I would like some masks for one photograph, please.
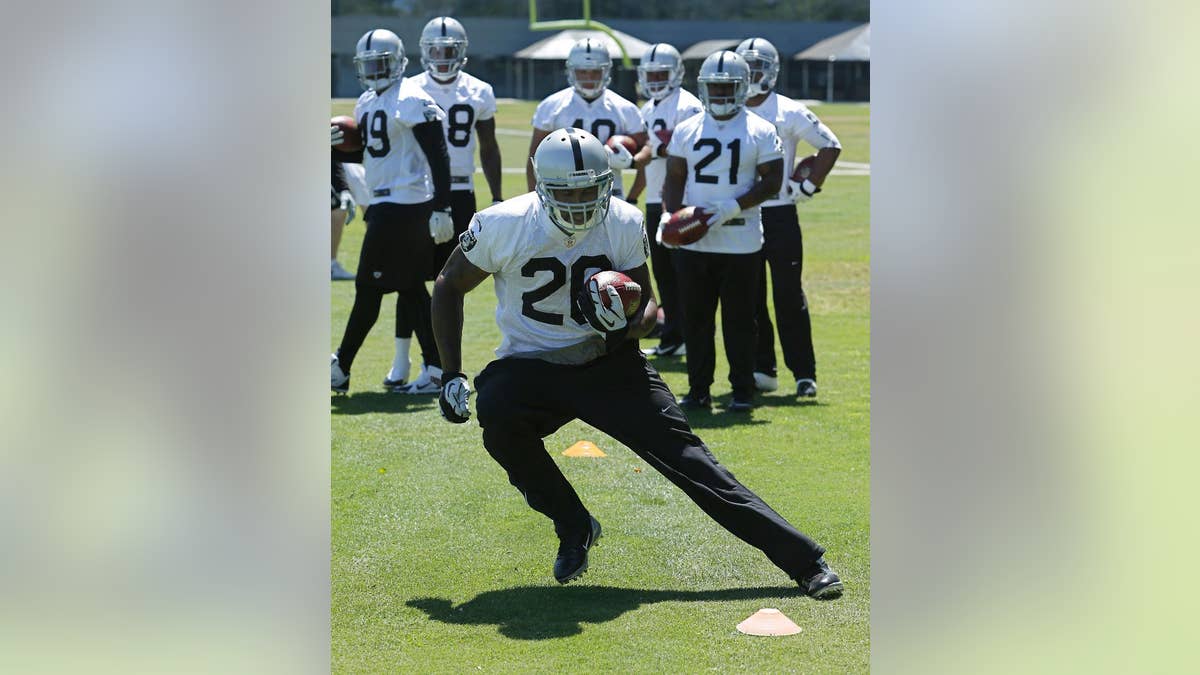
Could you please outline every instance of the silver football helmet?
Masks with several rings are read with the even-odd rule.
[[[643,55],[637,69],[638,83],[644,93],[655,101],[660,101],[681,85],[684,74],[684,68],[680,54],[676,48],[666,43],[658,43],[651,46]],[[648,75],[653,72],[667,72],[666,78],[656,78],[652,81]]]
[[[359,82],[364,88],[378,93],[383,91],[401,78],[408,61],[405,55],[402,42],[396,34],[386,29],[374,29],[363,35],[357,44],[354,60]]]
[[[712,116],[725,117],[738,113],[744,106],[749,86],[749,67],[744,59],[736,53],[728,51],[719,51],[708,56],[701,65],[697,79],[699,97],[706,111]],[[719,87],[723,90],[714,93],[709,90],[713,87]]]
[[[591,229],[604,220],[608,213],[614,176],[608,161],[609,152],[597,138],[588,132],[573,128],[557,129],[544,138],[536,149],[532,160],[536,181],[536,192],[551,221],[563,231],[574,234]]]
[[[592,38],[586,38],[576,43],[571,49],[566,60],[566,71],[568,83],[584,98],[592,99],[600,95],[610,82],[612,63],[611,57],[606,46],[602,41]],[[580,78],[577,70],[601,70],[600,76]]]
[[[465,29],[458,20],[448,17],[437,17],[428,22],[423,29],[419,42],[421,53],[421,64],[431,77],[441,80],[452,80],[467,62],[466,54],[468,41]]]
[[[780,69],[780,60],[778,52],[772,43],[762,38],[750,38],[740,43],[734,51],[745,59],[751,71],[749,89],[749,96],[752,97],[767,93],[774,88]],[[762,75],[756,79],[756,74]]]

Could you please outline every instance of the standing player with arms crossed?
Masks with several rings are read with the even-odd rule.
[[[756,311],[758,330],[754,379],[758,390],[772,391],[778,388],[773,330],[767,307],[766,264],[770,264],[773,303],[785,364],[795,377],[797,397],[817,396],[816,365],[809,308],[801,281],[803,266],[803,244],[796,205],[812,198],[818,192],[840,153],[840,141],[804,104],[773,91],[780,67],[778,51],[770,42],[760,38],[750,38],[739,44],[735,51],[747,61],[751,71],[750,96],[745,103],[748,109],[774,124],[783,144],[785,167],[789,173],[795,162],[797,144],[801,140],[818,150],[811,175],[799,184],[789,178],[779,194],[764,202],[761,209],[764,239],[761,273]]]
[[[492,204],[501,201],[501,156],[495,133],[496,102],[492,86],[462,70],[467,61],[468,35],[461,23],[451,17],[437,17],[427,23],[420,37],[421,62],[425,71],[411,79],[447,113],[444,122],[451,174],[451,209],[455,236],[465,231],[476,210],[474,187],[475,149],[478,141],[480,162],[492,196]],[[414,319],[429,320],[429,295],[424,295],[418,308],[404,308],[399,315],[394,363],[384,383],[385,389],[408,394],[436,394],[441,388],[433,379],[441,370],[426,363],[416,379],[406,385],[409,369],[409,351]],[[433,281],[456,244],[454,238],[435,246],[427,278]]]
[[[533,132],[528,154],[531,158],[543,139],[555,129],[572,127],[587,131],[603,143],[613,136],[619,134],[629,136],[637,143],[639,150],[648,142],[645,127],[635,104],[608,89],[611,78],[612,59],[605,45],[599,40],[587,38],[574,44],[565,63],[569,87],[552,94],[539,103],[532,118]],[[610,153],[609,165],[617,171],[632,168],[634,154],[621,146]],[[532,165],[526,162],[527,188],[534,191],[536,180]],[[614,179],[614,195],[623,199],[623,185],[619,172]]]
[[[813,598],[832,598],[842,593],[842,582],[823,560],[824,549],[802,534],[721,466],[691,428],[667,386],[638,350],[636,341],[653,327],[657,314],[646,265],[649,248],[640,212],[634,205],[610,198],[613,180],[606,149],[594,136],[577,129],[561,129],[547,136],[535,151],[536,190],[479,212],[435,283],[433,298],[434,327],[446,372],[439,404],[447,421],[464,424],[470,416],[469,387],[461,359],[464,295],[493,275],[498,304],[495,316],[503,338],[496,357],[477,378],[479,421],[486,450],[503,467],[530,507],[552,519],[560,543],[552,571],[559,584],[575,580],[588,569],[588,552],[602,532],[599,521],[591,515],[546,450],[542,438],[577,418],[616,438],[684,491],[704,512],[736,536],[759,549]],[[645,289],[638,307],[628,314],[614,287],[599,288],[589,276],[601,270],[621,270]]]
[[[452,239],[453,227],[450,211],[450,167],[442,128],[443,110],[423,91],[401,77],[407,61],[401,40],[391,31],[377,29],[368,32],[359,40],[354,60],[360,81],[367,90],[356,103],[355,113],[364,148],[361,155],[372,196],[364,218],[367,225],[355,281],[355,299],[338,352],[331,357],[331,390],[348,393],[352,362],[377,318],[384,293],[398,292],[397,315],[403,306],[420,306],[420,298],[427,295],[425,277],[434,244]],[[427,321],[415,323],[426,362],[440,367],[437,350]],[[331,145],[340,144],[339,129],[331,125]]]

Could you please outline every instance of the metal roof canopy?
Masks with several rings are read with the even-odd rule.
[[[579,41],[586,38],[592,38],[604,44],[611,57],[615,59],[621,59],[621,51],[609,36],[598,30],[584,30],[573,29],[562,31],[517,51],[514,56],[521,59],[542,60],[565,60],[573,46]],[[613,32],[622,42],[631,59],[640,60],[641,56],[651,44],[615,29]]]
[[[792,60],[823,61],[851,61],[870,62],[870,22],[853,29],[826,39],[815,44],[794,56]]]
[[[743,40],[739,39],[712,39],[699,42],[692,45],[682,52],[681,56],[683,60],[700,60],[706,58],[713,53],[724,50],[732,50]]]

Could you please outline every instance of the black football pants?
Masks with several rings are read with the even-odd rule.
[[[755,371],[774,375],[777,366],[774,345],[774,328],[767,308],[766,265],[770,265],[773,305],[785,364],[796,379],[816,379],[816,366],[809,309],[801,283],[803,264],[803,242],[795,205],[761,208],[764,233],[760,279],[757,302],[757,335]]]
[[[519,490],[532,508],[550,518],[560,539],[579,535],[589,527],[588,511],[543,444],[542,439],[576,417],[618,440],[687,494],[711,518],[740,539],[762,551],[777,566],[793,579],[824,553],[824,549],[786,521],[724,468],[692,430],[666,384],[636,348],[636,342],[628,341],[613,353],[581,366],[564,366],[531,359],[502,359],[491,362],[475,380],[478,417],[487,451],[506,470],[511,484]]]
[[[708,393],[713,382],[715,369],[715,332],[716,312],[719,300],[725,351],[729,366],[729,379],[734,396],[742,400],[752,400],[755,390],[753,375],[755,364],[755,304],[761,267],[760,253],[738,254],[710,253],[679,249],[672,252],[684,310],[684,333],[687,351],[687,367],[690,392],[698,394]]]
[[[646,228],[651,254],[651,265],[658,292],[657,298],[664,315],[664,325],[660,340],[661,344],[668,345],[682,344],[684,340],[683,333],[683,309],[679,296],[678,285],[674,268],[671,258],[673,252],[660,244],[656,240],[658,224],[662,211],[662,204],[646,203]]]

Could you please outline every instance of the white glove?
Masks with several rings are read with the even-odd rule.
[[[736,199],[729,199],[709,204],[704,207],[711,215],[707,223],[710,228],[719,226],[724,224],[736,217],[741,213],[741,208]]]
[[[629,169],[633,163],[633,156],[623,144],[617,143],[615,147],[608,146],[610,153],[608,160],[610,168],[617,170]]]
[[[429,221],[430,234],[436,244],[441,244],[450,240],[453,236],[453,231],[454,227],[453,220],[449,211],[435,210],[431,214]]]
[[[810,200],[820,189],[807,178],[802,182],[797,182],[789,179],[787,182],[787,197],[791,199],[794,203],[799,203]]]
[[[450,376],[443,385],[439,399],[439,404],[443,417],[453,423],[465,423],[470,417],[469,399],[471,391],[466,378],[460,373],[455,373]]]
[[[352,193],[348,190],[344,190],[339,194],[340,202],[339,208],[346,211],[345,222],[347,225],[354,221],[358,207],[353,199]]]
[[[601,291],[595,279],[588,281],[588,290],[591,302],[594,308],[594,314],[597,324],[591,324],[594,329],[603,334],[624,329],[627,324],[624,308],[619,294],[615,288],[610,286]],[[601,295],[602,292],[606,293],[610,302],[608,307],[604,306]]]
[[[662,236],[663,229],[670,219],[671,214],[664,211],[660,217],[655,236],[656,243],[665,248],[674,250],[680,247],[667,244],[663,241]]]
[[[335,146],[341,144],[344,140],[344,132],[338,125],[330,125],[331,129],[331,146]]]

